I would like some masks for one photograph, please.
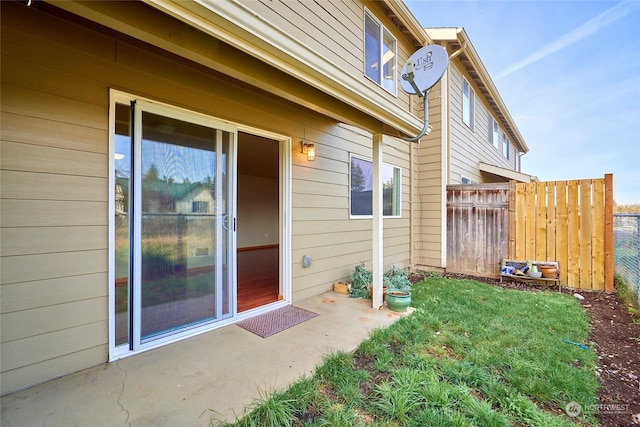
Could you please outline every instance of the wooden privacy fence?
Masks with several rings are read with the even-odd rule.
[[[574,288],[613,291],[613,177],[609,174],[603,178],[581,180],[500,184],[454,185],[447,187],[447,270],[457,272],[487,276],[498,276],[501,258],[543,261],[558,261],[560,265],[560,281],[563,286]]]

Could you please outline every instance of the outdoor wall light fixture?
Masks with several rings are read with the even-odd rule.
[[[316,155],[315,146],[313,143],[309,143],[302,141],[301,142],[301,152],[307,154],[307,160],[312,161],[314,161]]]

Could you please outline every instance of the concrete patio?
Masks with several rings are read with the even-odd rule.
[[[302,376],[311,373],[325,355],[338,350],[351,351],[368,336],[372,329],[389,325],[402,315],[386,309],[373,310],[370,300],[351,299],[342,294],[328,293],[298,302],[296,306],[316,312],[319,316],[267,338],[262,338],[235,325],[228,326],[148,352],[79,372],[3,397],[0,418],[2,427],[13,426],[208,426],[211,418],[232,420],[262,392],[282,389]]]

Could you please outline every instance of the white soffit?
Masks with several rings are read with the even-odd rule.
[[[365,78],[358,79],[339,68],[327,58],[310,49],[304,44],[249,9],[240,2],[232,1],[206,0],[185,1],[175,0],[144,0],[147,4],[172,16],[276,68],[308,84],[406,134],[413,134],[422,128],[422,121],[407,111],[389,101],[387,96],[369,85]]]

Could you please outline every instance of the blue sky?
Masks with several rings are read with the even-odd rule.
[[[531,151],[523,157],[522,172],[538,176],[541,181],[600,178],[607,173],[614,173],[614,200],[619,204],[640,203],[640,23],[640,1],[448,1],[404,0],[423,27],[464,27]]]

